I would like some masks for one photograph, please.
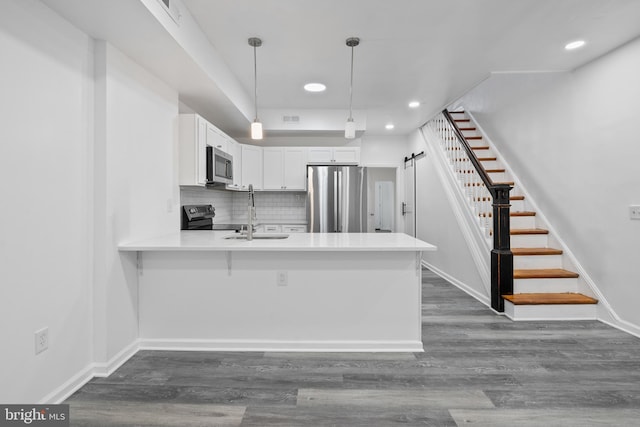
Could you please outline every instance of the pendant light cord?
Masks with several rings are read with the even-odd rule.
[[[256,122],[258,117],[257,96],[257,62],[256,45],[253,46],[254,54],[254,99],[255,113],[254,120],[256,120]]]
[[[352,120],[352,110],[353,88],[353,79],[354,57],[354,46],[351,46],[351,60],[350,81],[350,95],[349,116],[349,120]]]

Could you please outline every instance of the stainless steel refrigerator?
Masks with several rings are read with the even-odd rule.
[[[309,232],[367,232],[367,172],[365,167],[351,166],[307,166],[307,218]]]

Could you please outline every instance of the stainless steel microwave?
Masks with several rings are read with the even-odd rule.
[[[233,183],[233,159],[231,155],[211,146],[206,146],[206,158],[207,172],[206,177],[208,186],[224,185]]]

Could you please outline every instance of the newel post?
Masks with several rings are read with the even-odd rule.
[[[509,193],[512,187],[507,184],[498,184],[493,187],[493,229],[494,233],[493,240],[493,248],[491,252],[491,307],[498,312],[504,312],[504,301],[501,295],[508,295],[513,294],[513,255],[510,248],[510,202]]]

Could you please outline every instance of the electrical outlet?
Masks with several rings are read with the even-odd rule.
[[[49,339],[48,332],[48,328],[46,327],[35,332],[35,354],[38,354],[48,349]]]
[[[277,274],[277,285],[280,286],[287,286],[288,284],[288,273],[285,271],[278,271]]]
[[[630,219],[640,220],[640,205],[630,205],[629,208]]]

